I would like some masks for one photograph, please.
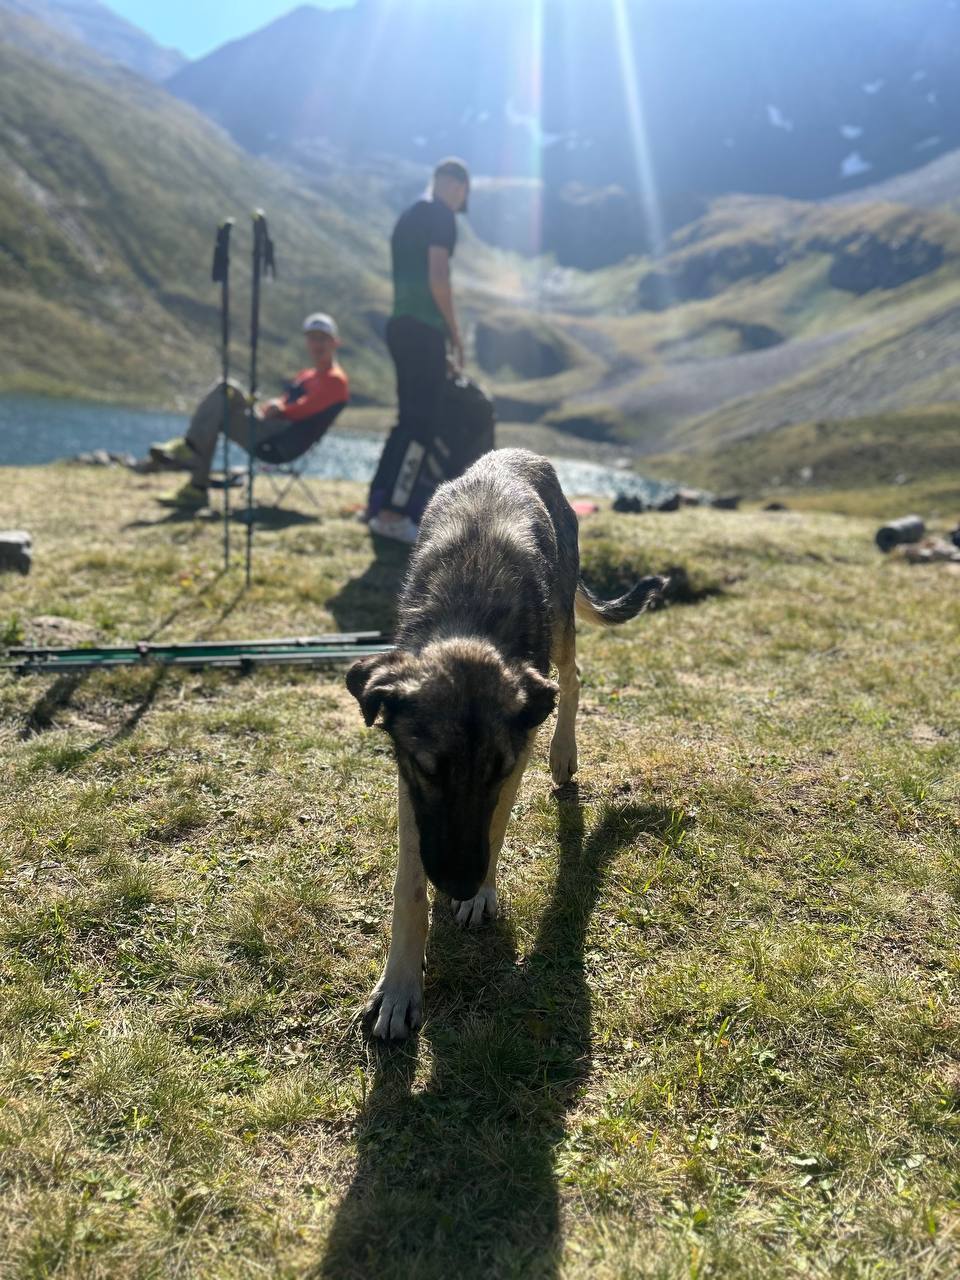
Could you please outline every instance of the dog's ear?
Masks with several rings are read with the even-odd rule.
[[[554,710],[560,693],[559,686],[541,675],[534,667],[527,667],[521,676],[521,706],[515,719],[523,730],[532,730],[542,725]]]
[[[349,691],[358,701],[367,727],[372,727],[383,709],[396,709],[400,702],[400,680],[407,656],[396,650],[387,653],[369,656],[358,661],[348,670],[346,684]]]

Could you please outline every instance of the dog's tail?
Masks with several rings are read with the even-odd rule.
[[[629,621],[648,609],[662,603],[670,579],[656,574],[640,580],[627,594],[616,600],[602,601],[594,595],[581,579],[576,594],[576,614],[582,620],[609,626],[620,625]]]

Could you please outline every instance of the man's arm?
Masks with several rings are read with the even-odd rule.
[[[453,348],[454,360],[458,368],[462,368],[464,364],[464,352],[454,304],[450,268],[450,253],[446,248],[431,246],[429,250],[429,279],[432,296],[445,321]]]
[[[296,389],[297,394],[289,396],[286,402],[281,402],[281,410],[278,416],[290,422],[304,421],[325,412],[334,406],[344,406],[349,400],[349,384],[346,374],[338,372],[319,379],[309,379],[305,385]]]

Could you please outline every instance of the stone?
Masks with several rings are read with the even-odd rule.
[[[704,500],[704,496],[702,492],[698,490],[686,488],[682,488],[677,491],[681,506],[696,507],[703,505]]]
[[[32,539],[30,534],[23,531],[2,531],[0,535],[0,571],[18,572],[25,576],[29,574],[32,564]]]
[[[640,496],[621,493],[614,498],[612,508],[615,512],[623,514],[642,514],[648,509]]]

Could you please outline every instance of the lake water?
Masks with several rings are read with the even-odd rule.
[[[0,466],[40,465],[98,449],[144,456],[150,444],[184,432],[186,425],[184,416],[79,402],[17,396],[0,396]],[[332,430],[310,460],[308,474],[328,479],[368,482],[371,478],[383,445],[382,438]],[[566,493],[607,497],[622,493],[640,496],[649,502],[670,492],[669,487],[627,471],[569,459],[553,459]]]

